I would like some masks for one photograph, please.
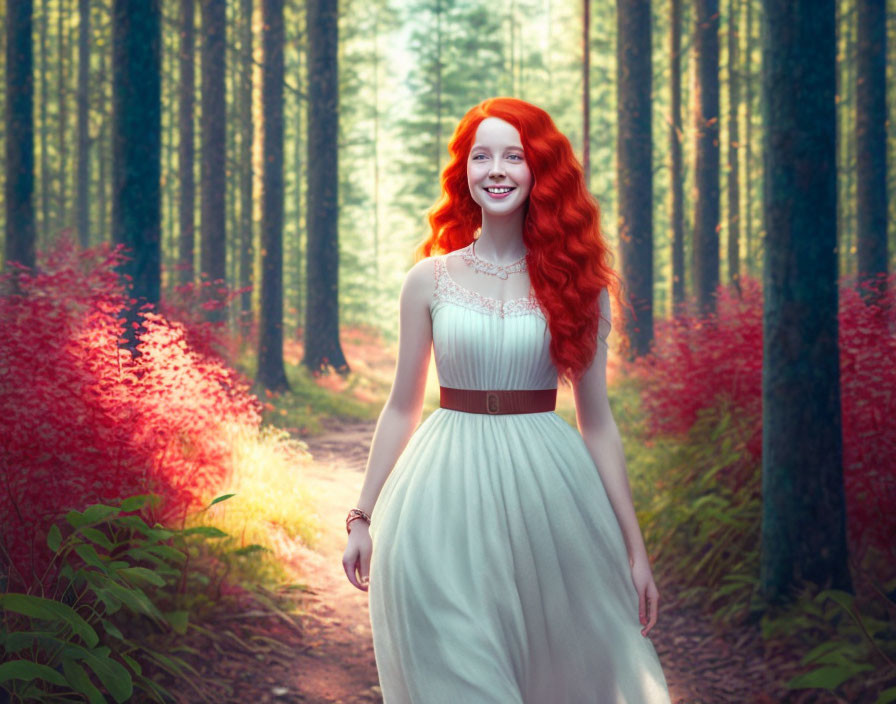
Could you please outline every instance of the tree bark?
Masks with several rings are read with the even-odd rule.
[[[683,167],[683,127],[681,113],[681,36],[682,14],[681,0],[671,0],[670,9],[670,38],[669,42],[670,68],[670,156],[672,252],[671,256],[672,268],[672,286],[671,295],[673,312],[678,312],[685,302],[684,216]]]
[[[68,43],[67,0],[58,0],[57,7],[57,39],[58,43],[57,66],[57,93],[56,98],[58,109],[58,147],[59,165],[57,191],[57,214],[62,228],[68,228],[68,137],[67,133],[68,121],[68,71],[69,65],[66,60]]]
[[[696,153],[695,174],[696,196],[694,232],[694,285],[699,314],[714,313],[716,309],[716,291],[719,281],[719,132],[719,81],[718,77],[719,45],[718,35],[719,21],[719,0],[696,0],[695,56],[697,63],[697,78],[694,96]]]
[[[40,242],[48,242],[53,225],[50,212],[50,194],[52,190],[49,160],[49,124],[48,115],[49,93],[48,89],[49,77],[47,43],[49,31],[49,0],[43,0],[41,4],[39,33],[40,37],[40,61],[38,70],[40,77],[39,122],[40,154],[40,198],[41,213]]]
[[[745,0],[746,6],[745,56],[743,61],[745,80],[745,120],[746,124],[745,135],[746,139],[745,162],[745,216],[745,264],[749,274],[755,274],[756,270],[754,256],[753,208],[752,181],[753,159],[752,139],[753,129],[753,93],[754,77],[751,60],[753,45],[753,0]]]
[[[263,120],[264,130],[263,155],[262,275],[257,380],[264,387],[273,391],[289,390],[283,362],[283,241],[282,237],[284,201],[283,117],[284,39],[283,0],[262,0],[263,21],[262,44],[264,57],[262,86]]]
[[[740,106],[737,44],[739,35],[736,10],[734,0],[728,0],[728,73],[729,79],[728,168],[727,172],[728,200],[728,270],[729,280],[736,290],[740,291],[740,265],[739,244],[740,236],[739,139],[739,127],[738,123]]]
[[[160,206],[161,130],[160,66],[161,58],[160,0],[115,0],[113,6],[113,171],[112,228],[114,241],[128,246],[130,259],[123,267],[123,273],[131,277],[136,304],[131,314],[144,303],[158,303],[160,291],[160,240],[161,210]]]
[[[78,69],[78,126],[77,201],[77,222],[78,236],[81,246],[86,248],[90,243],[89,219],[90,153],[89,122],[89,79],[90,57],[90,0],[78,0],[79,18]]]
[[[888,208],[887,179],[887,145],[886,138],[887,116],[886,91],[886,19],[885,4],[877,0],[857,0],[856,159],[857,188],[856,193],[857,228],[857,265],[859,281],[873,281],[879,275],[886,275],[888,270],[887,231]],[[870,289],[860,289],[868,302],[880,302],[885,292],[886,279],[882,278],[880,286]]]
[[[330,364],[343,374],[349,370],[339,340],[338,274],[339,260],[338,231],[338,77],[337,69],[338,51],[338,3],[331,0],[308,0],[307,5],[307,27],[317,30],[308,32],[308,74],[309,78],[308,127],[308,164],[316,165],[308,173],[307,221],[308,231],[306,262],[307,307],[306,312],[304,365],[314,372],[325,370]]]
[[[651,54],[651,13],[649,0],[617,1],[617,119],[618,131],[617,154],[618,225],[622,272],[635,318],[625,316],[624,329],[631,343],[630,358],[639,357],[648,352],[653,339],[653,201],[651,109],[652,77]]]
[[[253,33],[252,27],[253,9],[253,0],[242,0],[242,23],[241,45],[242,59],[240,82],[240,140],[241,153],[240,157],[241,169],[240,180],[240,288],[248,289],[252,286],[254,277],[253,188],[253,166],[252,159],[254,128],[252,122]],[[252,290],[244,290],[240,297],[241,326],[244,334],[248,333],[252,325]]]
[[[836,171],[835,60],[835,0],[764,0],[764,31],[763,100],[765,106],[764,191],[766,242],[763,325],[763,497],[760,592],[768,604],[790,601],[804,579],[827,588],[852,590],[847,560],[846,523],[842,460],[836,236],[837,175]]]
[[[195,216],[195,124],[194,120],[195,98],[195,0],[181,0],[179,67],[180,72],[179,127],[179,145],[178,166],[180,175],[179,222],[179,234],[178,279],[181,284],[188,284],[194,282]]]
[[[33,199],[34,185],[33,66],[32,31],[32,0],[6,0],[6,170],[5,190],[6,212],[5,262],[15,261],[26,267],[35,268],[35,219]]]
[[[207,283],[223,283],[226,279],[226,88],[225,78],[226,58],[226,0],[202,0],[202,98],[201,121],[202,159],[201,212],[201,273]],[[223,321],[227,316],[223,306],[208,310],[208,320]],[[205,285],[205,300],[215,298],[214,291],[218,287]]]

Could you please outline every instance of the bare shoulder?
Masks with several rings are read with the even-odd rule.
[[[423,306],[428,308],[435,286],[434,268],[435,262],[433,257],[427,257],[415,263],[407,273],[402,289],[402,299],[414,307]]]

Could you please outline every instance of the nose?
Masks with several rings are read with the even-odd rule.
[[[495,160],[489,172],[489,177],[499,177],[504,175],[505,171],[503,167],[503,163],[499,160]]]

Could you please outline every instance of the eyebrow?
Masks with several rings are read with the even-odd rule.
[[[471,151],[478,149],[484,149],[488,150],[490,148],[484,145],[475,144],[471,147]],[[513,149],[521,151],[524,151],[524,148],[521,146],[509,146],[505,149]]]

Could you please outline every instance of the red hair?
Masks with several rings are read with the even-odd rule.
[[[473,241],[476,230],[481,227],[481,207],[472,199],[467,182],[467,160],[479,123],[487,117],[501,118],[518,130],[533,180],[527,204],[522,236],[531,283],[548,323],[551,336],[550,353],[561,381],[577,380],[593,360],[596,350],[599,319],[599,296],[604,287],[618,294],[621,281],[610,265],[611,252],[600,228],[600,208],[585,184],[583,168],[575,156],[570,142],[557,128],[547,112],[527,102],[513,98],[500,97],[486,100],[469,110],[459,123],[448,145],[450,158],[441,175],[442,195],[428,213],[431,233],[415,250],[415,260],[460,249]]]

